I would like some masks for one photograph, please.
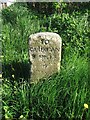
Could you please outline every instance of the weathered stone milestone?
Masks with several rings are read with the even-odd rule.
[[[31,82],[36,82],[40,79],[42,78],[46,78],[55,73],[59,71],[60,69],[61,53],[61,45],[62,43],[61,38],[58,34],[49,32],[42,32],[38,33],[30,35],[29,42],[29,53],[31,65],[31,76],[30,78]]]

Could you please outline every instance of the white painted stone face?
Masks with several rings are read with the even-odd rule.
[[[29,42],[29,53],[31,65],[31,76],[30,81],[31,79],[30,83],[39,81],[39,79],[46,78],[59,71],[60,69],[61,53],[61,48],[62,42],[61,38],[58,34],[49,32],[42,32],[38,33],[30,35]]]

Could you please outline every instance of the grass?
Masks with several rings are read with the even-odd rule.
[[[90,93],[88,73],[88,59],[87,54],[89,53],[83,53],[89,50],[87,49],[88,47],[86,42],[85,44],[86,48],[85,48],[84,52],[80,53],[79,49],[80,48],[78,40],[76,42],[78,42],[75,47],[76,49],[72,48],[72,44],[67,41],[67,45],[65,42],[65,33],[62,32],[62,41],[64,38],[64,43],[65,43],[62,47],[62,54],[61,69],[59,73],[56,73],[47,79],[42,80],[36,84],[29,84],[29,75],[30,65],[28,53],[28,38],[30,34],[42,31],[47,31],[47,29],[44,24],[46,23],[46,19],[44,15],[44,21],[43,19],[42,21],[42,16],[40,16],[36,13],[30,10],[28,11],[27,7],[17,4],[13,5],[9,8],[4,10],[2,13],[3,22],[4,22],[2,30],[2,56],[4,56],[2,60],[2,70],[3,74],[2,89],[2,96],[3,110],[2,108],[3,117],[2,119],[10,120],[17,119],[30,119],[39,120],[37,119],[54,120],[58,119],[65,120],[89,120],[90,116],[90,108],[86,109],[84,107],[85,102],[89,107],[90,105]],[[53,31],[52,28],[51,23],[50,23],[48,31]],[[9,17],[7,13],[11,14],[9,15]],[[15,16],[13,19],[13,15]],[[56,27],[58,28],[58,24]],[[60,30],[59,28],[58,33]]]
[[[44,81],[44,80],[35,85],[31,85],[31,87],[25,80],[21,79],[22,80],[18,82],[17,80],[13,78],[13,85],[10,80],[5,79],[3,87],[4,103],[5,114],[8,115],[12,115],[8,117],[18,117],[21,115],[23,115],[27,119],[29,114],[30,115],[29,117],[35,119],[41,119],[39,118],[46,119],[54,119],[58,118],[63,120],[64,119],[82,119],[83,112],[84,108],[84,103],[88,104],[90,107],[89,91],[88,78],[87,71],[88,73],[87,68],[88,66],[87,59],[82,58],[78,58],[74,55],[73,54],[73,59],[70,59],[67,63],[67,64],[62,67],[60,73],[54,75],[47,80]],[[89,117],[90,109],[87,113],[87,110],[86,112],[88,116],[86,117]],[[6,109],[5,106],[8,106]],[[9,113],[6,112],[8,111]]]

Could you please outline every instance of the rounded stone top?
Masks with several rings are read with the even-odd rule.
[[[40,33],[31,34],[29,38],[33,37],[33,36],[37,37],[46,36],[47,35],[48,36],[52,36],[59,37],[59,40],[61,38],[57,33],[49,32],[38,32]]]

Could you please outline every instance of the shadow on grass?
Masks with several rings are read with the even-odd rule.
[[[3,64],[2,68],[3,76],[4,79],[2,84],[6,84],[9,88],[10,87],[11,90],[9,94],[10,94],[10,97],[9,97],[4,94],[3,95],[2,100],[4,101],[2,108],[2,120],[5,120],[5,113],[6,115],[4,108],[3,110],[3,106],[5,106],[4,102],[5,104],[6,103],[9,108],[11,109],[10,112],[13,113],[13,117],[17,119],[18,119],[23,112],[23,109],[26,107],[31,110],[30,101],[30,87],[31,87],[29,83],[30,83],[30,75],[31,63],[29,61],[21,62],[16,62],[14,61],[8,64],[4,63],[6,64]],[[25,98],[22,97],[24,94]],[[4,89],[7,90],[7,88]],[[10,107],[13,106],[13,108]],[[15,104],[16,103],[18,104]]]
[[[14,79],[18,82],[22,79],[28,82],[29,78],[30,80],[30,75],[31,63],[29,61],[21,62],[16,62],[12,61],[14,62],[8,64],[4,64],[2,67],[3,75],[4,78],[11,79],[11,80]]]

